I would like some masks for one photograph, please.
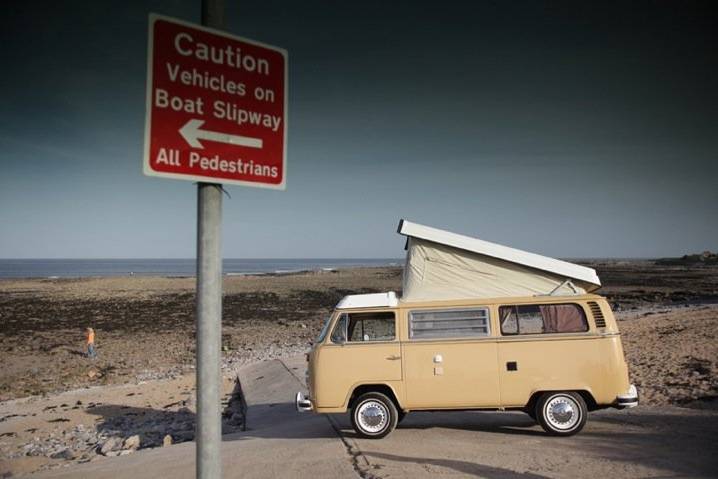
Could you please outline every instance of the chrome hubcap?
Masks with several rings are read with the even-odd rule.
[[[580,410],[578,404],[571,398],[567,396],[557,396],[548,401],[545,407],[545,416],[550,425],[554,428],[560,430],[569,430],[576,426],[580,419]]]
[[[362,429],[370,433],[377,433],[383,430],[387,424],[389,414],[387,408],[381,403],[377,401],[371,400],[361,404],[357,413],[357,420]]]

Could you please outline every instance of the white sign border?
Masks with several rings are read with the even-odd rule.
[[[288,53],[285,49],[235,35],[219,30],[200,25],[159,14],[149,13],[147,68],[146,101],[146,111],[143,156],[143,172],[145,176],[166,178],[217,184],[232,184],[269,189],[286,190],[287,166],[288,119]],[[278,184],[269,184],[240,180],[216,178],[186,174],[161,172],[153,170],[150,165],[150,131],[152,120],[153,72],[152,70],[154,53],[153,49],[154,37],[154,25],[157,19],[200,30],[220,36],[273,50],[281,54],[284,58],[284,120],[283,135],[284,139],[282,156],[282,182]]]

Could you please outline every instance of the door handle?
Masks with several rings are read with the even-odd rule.
[[[389,356],[385,359],[390,360],[397,360],[401,359],[401,356],[397,355],[391,355],[393,356]]]

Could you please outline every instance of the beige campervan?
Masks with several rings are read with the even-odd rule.
[[[296,393],[297,410],[324,413],[350,412],[352,425],[361,437],[384,438],[410,411],[484,409],[525,411],[552,435],[573,435],[583,428],[589,411],[609,407],[624,408],[638,405],[637,389],[630,384],[617,324],[605,298],[591,293],[600,287],[600,280],[593,269],[413,223],[401,221],[398,232],[407,237],[407,258],[404,272],[402,297],[387,293],[345,296],[327,320],[308,358],[308,395]]]

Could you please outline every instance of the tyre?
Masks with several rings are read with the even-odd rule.
[[[586,404],[582,397],[578,394],[573,392],[553,392],[549,393],[544,393],[539,399],[536,405],[535,415],[539,423],[546,432],[552,435],[561,436],[569,436],[578,433],[584,426],[586,422],[588,412]]]
[[[362,395],[355,401],[351,411],[351,422],[354,429],[360,437],[375,439],[383,438],[387,435],[396,427],[398,420],[398,411],[392,400],[384,394],[376,392],[370,392]]]

